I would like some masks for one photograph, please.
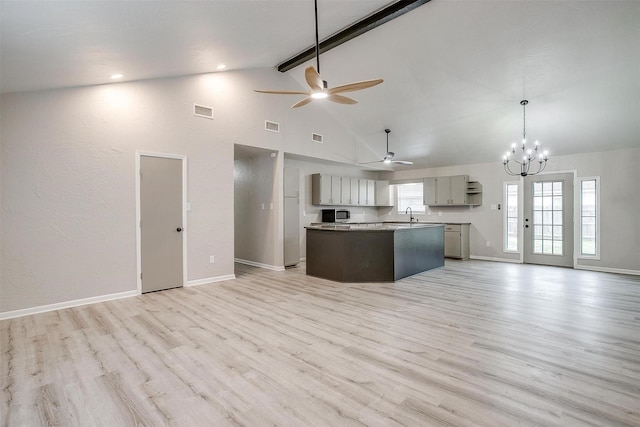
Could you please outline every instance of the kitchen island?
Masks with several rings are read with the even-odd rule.
[[[306,271],[309,275],[341,282],[364,282],[393,281],[444,265],[444,226],[440,224],[401,224],[373,223],[371,224],[352,224],[314,225],[306,227]]]

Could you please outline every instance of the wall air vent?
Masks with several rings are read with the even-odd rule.
[[[205,106],[196,104],[194,104],[193,114],[196,116],[211,119],[213,119],[213,111],[212,107]]]
[[[279,131],[280,126],[279,123],[266,120],[265,121],[265,130],[273,132],[279,132],[280,130]]]
[[[315,133],[312,133],[312,140],[317,143],[323,143],[323,136]]]

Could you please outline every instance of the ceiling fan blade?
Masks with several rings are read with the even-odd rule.
[[[371,164],[375,163],[379,163],[383,162],[383,160],[379,160],[377,161],[368,162],[358,163],[361,165]]]
[[[309,104],[314,99],[310,96],[307,96],[307,97],[298,102],[291,106],[291,108],[296,108]]]
[[[318,73],[313,66],[305,68],[305,78],[312,91],[322,91],[324,88],[324,83],[322,79]]]
[[[327,99],[333,102],[339,103],[342,104],[355,104],[358,102],[355,100],[341,95],[335,94],[330,94]]]
[[[383,79],[372,79],[374,80],[369,80],[351,83],[342,85],[329,89],[328,93],[333,94],[354,91],[365,89],[379,84],[383,82]]]
[[[414,163],[410,161],[395,160],[391,160],[392,164],[393,163],[404,165],[411,165]]]
[[[297,94],[308,95],[308,92],[294,91],[289,91],[269,90],[254,90],[254,91],[259,93],[274,94]]]

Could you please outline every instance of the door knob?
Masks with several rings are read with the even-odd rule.
[[[180,228],[179,226],[176,230],[177,232],[181,232],[182,230],[181,226]]]

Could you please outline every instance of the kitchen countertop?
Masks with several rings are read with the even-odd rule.
[[[306,229],[332,231],[395,231],[445,226],[441,223],[419,223],[415,222],[411,223],[407,222],[403,223],[399,222],[376,222],[374,223],[331,223],[315,224],[305,227]]]

